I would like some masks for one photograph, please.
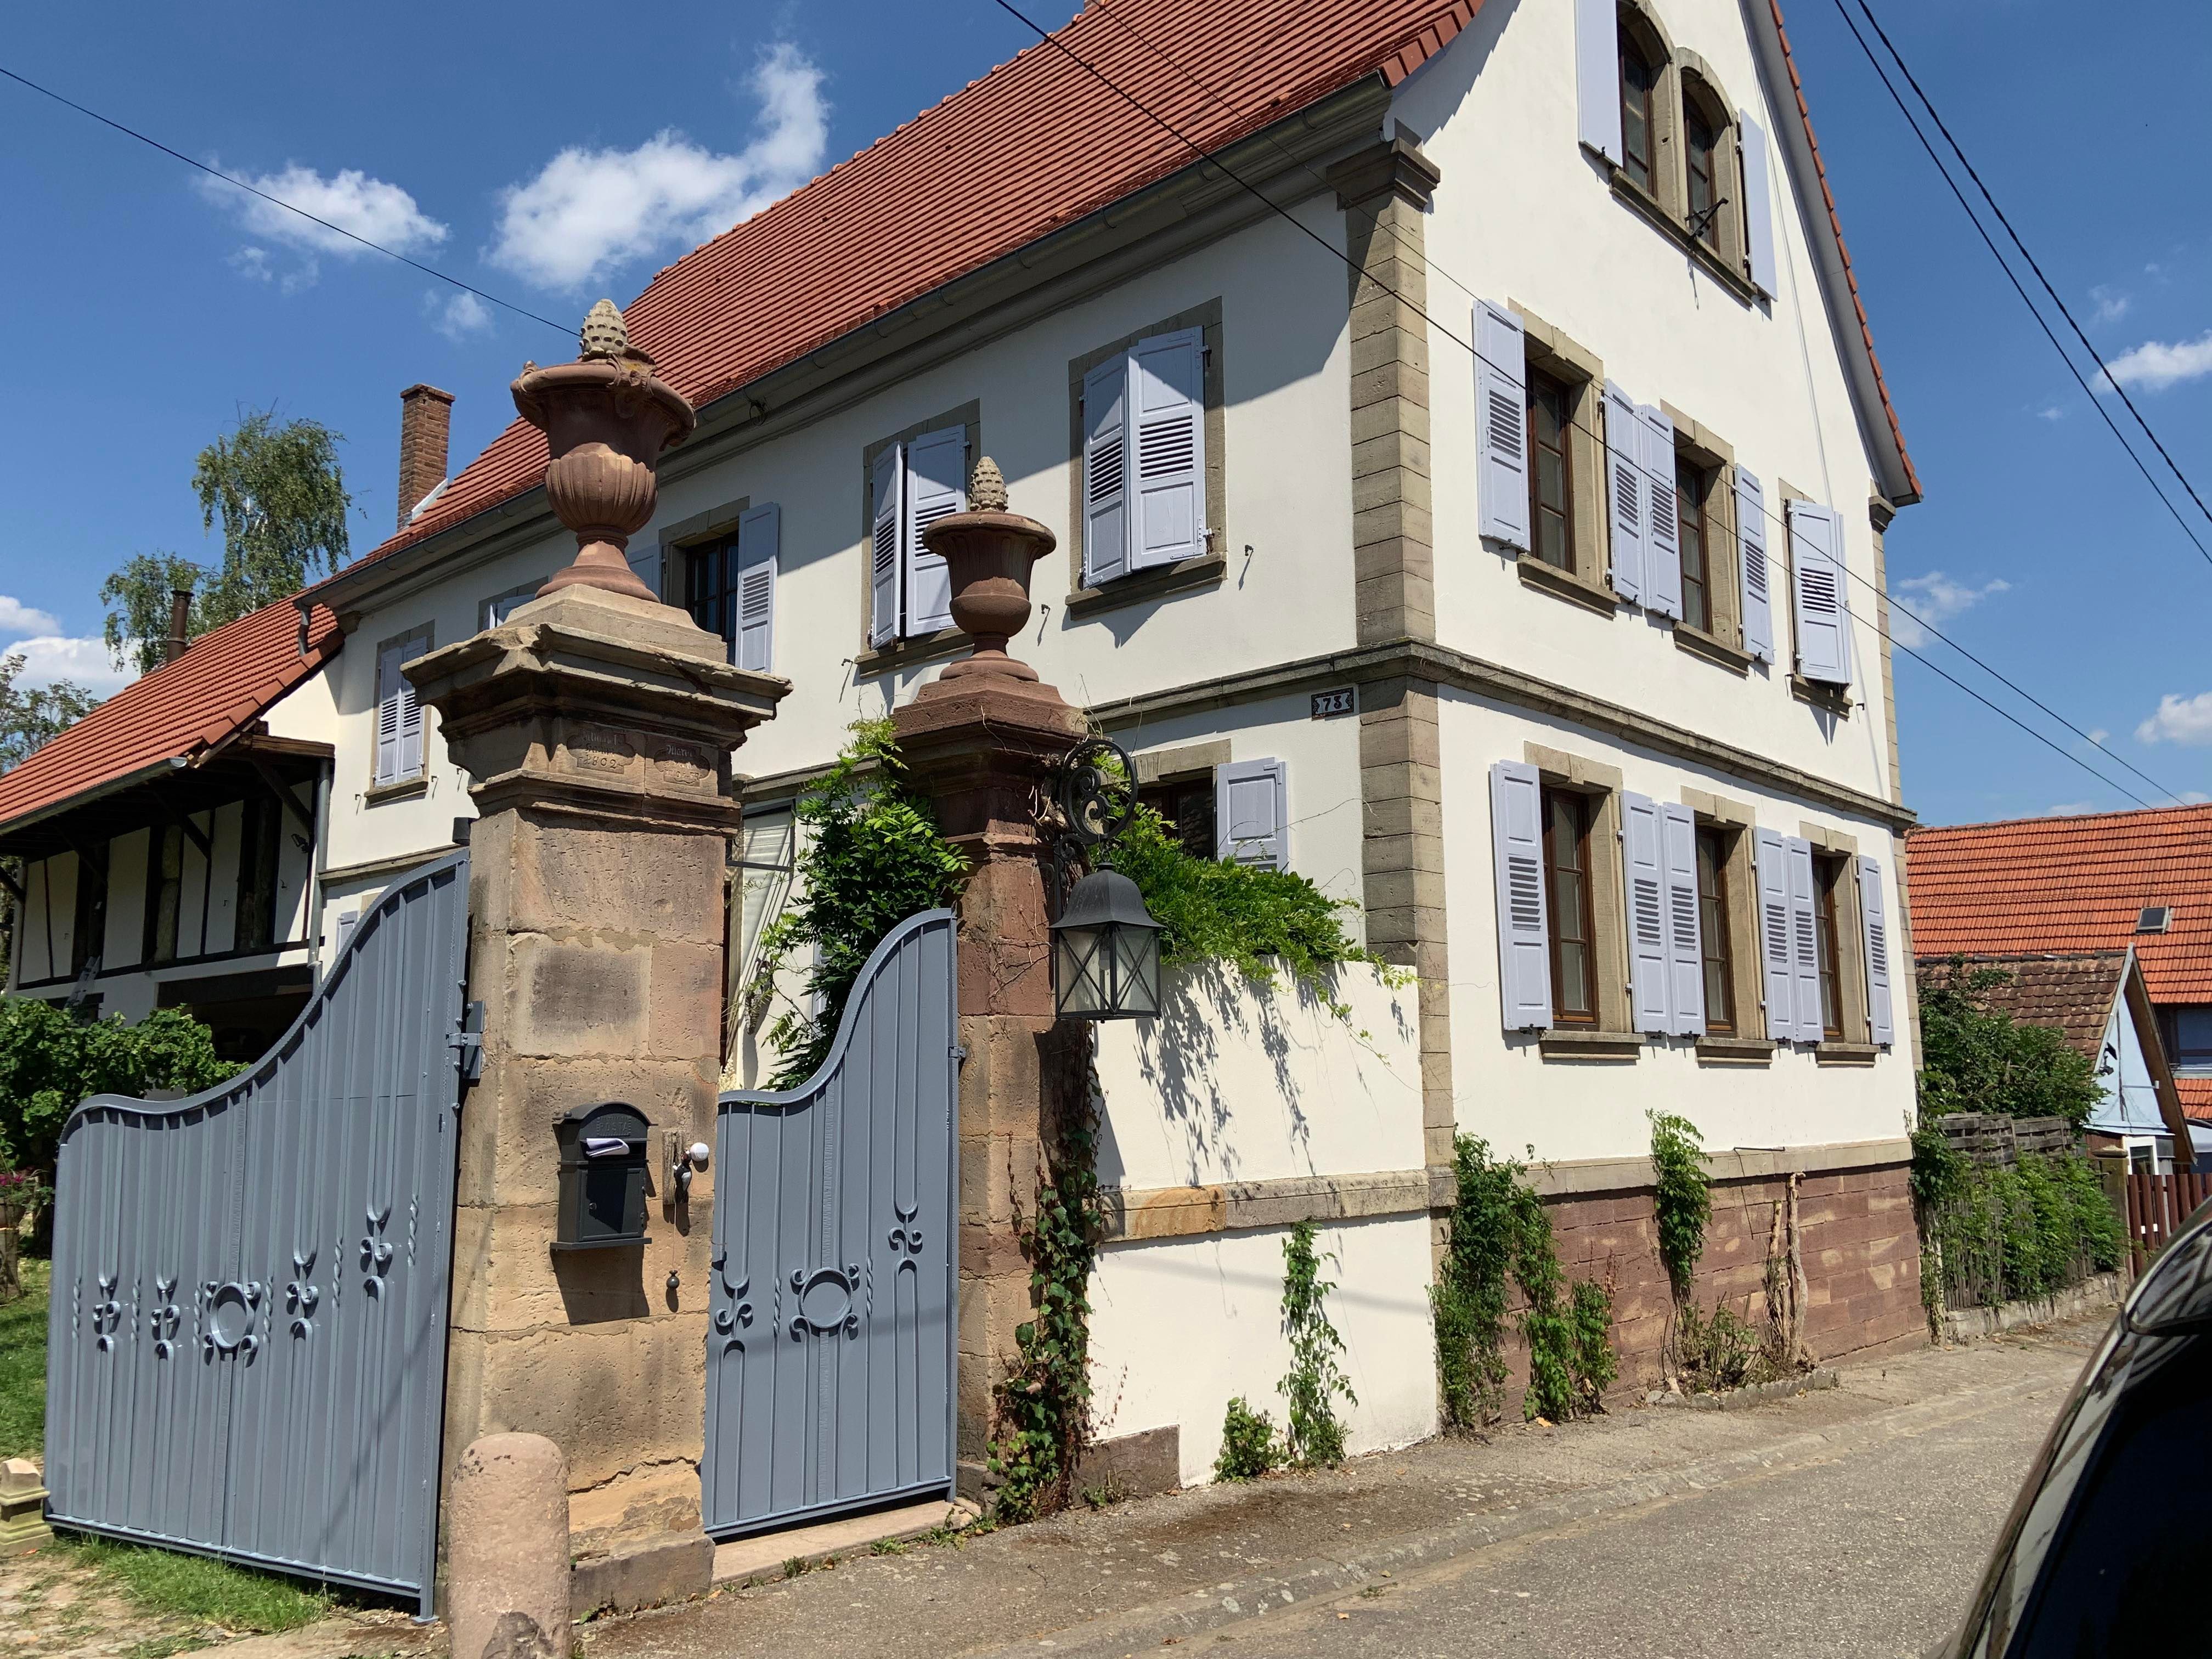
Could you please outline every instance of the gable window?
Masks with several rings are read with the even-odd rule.
[[[744,670],[772,672],[774,609],[780,558],[780,506],[770,503],[743,512],[736,532],[684,549],[684,606],[699,627],[722,638],[728,646],[731,663]]]
[[[1697,100],[1688,99],[1685,121],[1688,226],[1692,234],[1717,253],[1721,249],[1718,134]]]
[[[1656,93],[1660,77],[1659,69],[1629,29],[1623,27],[1619,37],[1622,167],[1631,180],[1648,194],[1656,194]]]
[[[964,510],[970,458],[969,429],[965,423],[933,426],[874,448],[868,459],[870,573],[869,644],[879,648],[901,639],[920,639],[952,629],[949,575],[944,559],[929,550],[923,532],[940,518]]]
[[[2212,1073],[2212,1006],[2178,1006],[2160,1010],[2162,1034],[2174,1071],[2195,1076]]]
[[[1681,621],[1708,634],[1713,632],[1713,606],[1710,577],[1711,519],[1708,508],[1713,476],[1679,453],[1675,464],[1675,492],[1681,584]]]
[[[1542,796],[1546,895],[1550,922],[1553,1021],[1559,1024],[1595,1025],[1597,1020],[1596,979],[1594,951],[1595,943],[1589,842],[1590,803],[1585,795],[1569,790],[1546,788]]]
[[[1718,829],[1699,827],[1696,834],[1698,902],[1706,1030],[1731,1036],[1735,1032],[1734,943],[1730,926],[1727,835]]]
[[[1208,352],[1203,325],[1143,337],[1093,364],[1083,374],[1079,394],[1082,584],[1086,589],[1148,568],[1171,565],[1206,554],[1212,535],[1207,486]]]
[[[401,671],[403,665],[430,650],[432,634],[428,626],[380,643],[376,656],[376,692],[377,720],[372,783],[380,787],[413,781],[423,775],[423,712],[415,688]]]
[[[1537,558],[1558,568],[1571,571],[1575,567],[1571,436],[1575,396],[1557,377],[1532,368],[1527,374],[1529,511],[1533,551]]]

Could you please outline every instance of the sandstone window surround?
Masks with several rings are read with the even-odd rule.
[[[402,665],[428,653],[434,646],[434,629],[428,623],[380,641],[375,653],[375,726],[371,753],[372,771],[364,805],[424,793],[428,786],[423,755],[425,714],[415,687],[400,671]]]
[[[1748,674],[1751,658],[1745,648],[1739,521],[1741,512],[1733,447],[1688,415],[1663,400],[1659,406],[1673,424],[1678,470],[1686,469],[1703,484],[1702,502],[1682,500],[1677,507],[1686,526],[1681,551],[1685,564],[1684,613],[1673,629],[1677,647],[1742,677]],[[1689,586],[1692,533],[1702,550],[1705,621],[1697,623]]]
[[[1821,923],[1823,1002],[1828,1012],[1820,1041],[1814,1047],[1817,1061],[1827,1065],[1870,1065],[1878,1052],[1870,1027],[1864,944],[1865,918],[1861,904],[1857,841],[1851,836],[1805,821],[1798,832],[1812,846],[1816,905]]]
[[[1068,362],[1068,571],[1070,586],[1063,614],[1071,623],[1182,592],[1218,586],[1224,577],[1230,545],[1226,500],[1225,387],[1222,301],[1218,296],[1129,332]],[[1127,364],[1139,348],[1190,337],[1198,352],[1199,453],[1194,479],[1196,544],[1186,555],[1147,564],[1136,556],[1127,528],[1135,516],[1124,507],[1121,544],[1112,550],[1095,545],[1098,534],[1086,487],[1093,459],[1113,461],[1113,445],[1094,442],[1093,424],[1108,417],[1108,410],[1087,410],[1087,402],[1110,399],[1118,386],[1126,399]]]
[[[1547,1060],[1634,1060],[1641,1051],[1644,1039],[1634,1031],[1630,1000],[1620,801],[1624,781],[1618,768],[1530,742],[1524,744],[1524,762],[1536,770],[1544,791],[1579,795],[1588,814],[1585,878],[1589,885],[1593,1018],[1574,1028],[1556,1024],[1540,1038],[1539,1048]]]
[[[1570,492],[1570,553],[1565,566],[1524,556],[1517,561],[1519,578],[1526,586],[1610,617],[1617,606],[1610,582],[1607,539],[1606,454],[1597,428],[1605,369],[1598,356],[1514,298],[1507,305],[1521,323],[1526,372],[1533,386],[1540,375],[1564,395],[1568,419],[1566,466]],[[1534,477],[1535,456],[1532,447],[1529,470]]]
[[[1694,812],[1698,833],[1720,847],[1720,908],[1723,911],[1727,937],[1726,969],[1732,1029],[1725,1032],[1709,1028],[1695,1048],[1701,1065],[1762,1065],[1769,1062],[1777,1044],[1763,1035],[1757,877],[1752,856],[1755,817],[1751,807],[1691,787],[1680,790],[1682,802]]]
[[[865,447],[860,458],[862,649],[854,660],[856,678],[957,656],[972,643],[951,621],[942,562],[923,545],[919,532],[945,513],[964,509],[969,471],[983,453],[979,400],[971,401],[910,424]]]

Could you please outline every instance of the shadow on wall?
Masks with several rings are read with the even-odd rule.
[[[1158,1121],[1184,1184],[1342,1171],[1344,1159],[1316,1153],[1314,1112],[1352,1104],[1341,1092],[1372,1095],[1360,1060],[1389,1069],[1391,1060],[1370,1035],[1337,1012],[1351,1001],[1351,977],[1372,975],[1371,968],[1336,969],[1317,982],[1299,982],[1283,971],[1272,986],[1249,980],[1226,964],[1209,963],[1170,969],[1164,981],[1160,1013],[1132,1029],[1139,1100],[1116,1099],[1109,1081],[1100,1128],[1097,1167],[1102,1185],[1124,1185],[1132,1168],[1151,1162],[1119,1138]],[[1387,993],[1391,1041],[1402,1052],[1415,1043],[1417,1033],[1407,993]],[[1333,1049],[1353,1052],[1350,1066]]]

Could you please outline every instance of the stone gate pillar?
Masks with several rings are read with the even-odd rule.
[[[602,347],[577,363],[525,374],[516,401],[553,439],[548,494],[583,546],[579,557],[503,624],[414,661],[405,671],[439,718],[449,753],[472,777],[470,998],[485,1005],[482,1073],[461,1111],[445,1439],[446,1480],[468,1444],[486,1433],[523,1431],[551,1438],[566,1455],[577,1608],[641,1605],[706,1589],[713,1556],[699,1512],[714,1169],[695,1172],[685,1194],[673,1178],[670,1151],[714,1141],[720,1060],[726,848],[741,816],[730,787],[730,755],[788,688],[786,682],[731,667],[724,641],[647,594],[620,560],[621,544],[652,512],[653,457],[690,428],[690,410],[594,313]],[[572,1251],[556,1250],[559,1162],[554,1125],[574,1107],[628,1102],[648,1120],[646,1243]]]
[[[1082,1027],[1060,1030],[1054,1018],[1046,896],[1049,852],[1037,820],[1047,773],[1089,731],[1085,716],[1004,650],[1029,615],[1028,568],[1054,545],[1049,530],[1006,509],[1005,487],[988,458],[978,465],[968,513],[941,519],[927,532],[930,547],[947,557],[955,622],[977,641],[976,654],[954,664],[892,716],[898,743],[915,783],[933,801],[942,831],[965,854],[970,867],[958,905],[958,1014],[963,1060],[959,1097],[959,1309],[957,1432],[963,1494],[980,1495],[994,1389],[1016,1350],[1015,1328],[1031,1316],[1030,1268],[1018,1245],[1018,1224],[1033,1214],[1037,1178],[1057,1110],[1084,1084]]]

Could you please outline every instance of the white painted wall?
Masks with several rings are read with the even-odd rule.
[[[1522,760],[1529,740],[1621,769],[1624,788],[1661,800],[1680,800],[1686,786],[1751,806],[1760,826],[1795,836],[1807,822],[1855,837],[1860,853],[1881,859],[1886,914],[1899,915],[1896,848],[1887,831],[1873,822],[1808,805],[1722,774],[1650,754],[1564,724],[1454,693],[1439,700],[1446,822],[1461,827],[1446,867],[1454,1094],[1458,1124],[1506,1155],[1559,1161],[1642,1154],[1649,1146],[1648,1109],[1681,1114],[1697,1124],[1709,1149],[1790,1146],[1898,1137],[1909,1128],[1916,1097],[1902,987],[1893,989],[1897,1042],[1868,1066],[1820,1066],[1810,1050],[1784,1044],[1764,1067],[1700,1064],[1690,1038],[1649,1038],[1633,1062],[1546,1060],[1534,1035],[1504,1030],[1499,988],[1488,769],[1498,759]],[[1594,848],[1593,856],[1620,860],[1620,848]]]
[[[1158,1019],[1100,1025],[1096,1067],[1103,1103],[1097,1164],[1102,1185],[1140,1188],[1420,1169],[1423,1157],[1417,1012],[1412,988],[1386,987],[1374,969],[1353,964],[1333,975],[1334,992],[1351,1011],[1340,1020],[1314,994],[1283,983],[1270,990],[1213,969],[1172,970]],[[1093,1269],[1091,1338],[1097,1433],[1103,1437],[1177,1425],[1184,1483],[1211,1480],[1227,1400],[1239,1395],[1282,1425],[1287,1411],[1276,1386],[1291,1365],[1280,1319],[1285,1228],[1107,1244]],[[1354,1453],[1404,1444],[1436,1431],[1427,1291],[1431,1273],[1425,1213],[1324,1224],[1316,1242],[1334,1289],[1326,1308],[1346,1348],[1343,1362],[1358,1403],[1338,1402]]]
[[[1613,191],[1578,143],[1572,5],[1486,6],[1455,44],[1400,88],[1394,113],[1443,173],[1427,228],[1431,366],[1437,615],[1445,642],[1883,796],[1888,793],[1869,500],[1872,471],[1778,148],[1772,161],[1779,294],[1770,305],[1746,306]],[[1781,482],[1841,511],[1847,545],[1849,606],[1866,619],[1853,628],[1854,710],[1842,721],[1791,698],[1787,688],[1790,630],[1782,526],[1769,520],[1767,544],[1776,564],[1776,665],[1755,665],[1748,682],[1675,647],[1665,623],[1629,608],[1609,619],[1522,588],[1512,562],[1480,540],[1475,496],[1476,415],[1470,329],[1475,298],[1524,306],[1602,360],[1605,372],[1642,403],[1668,402],[1718,435],[1764,483],[1769,513],[1782,512]],[[1738,0],[1661,0],[1656,9],[1674,44],[1705,58],[1736,106],[1751,108],[1771,138],[1797,115],[1765,106]]]

